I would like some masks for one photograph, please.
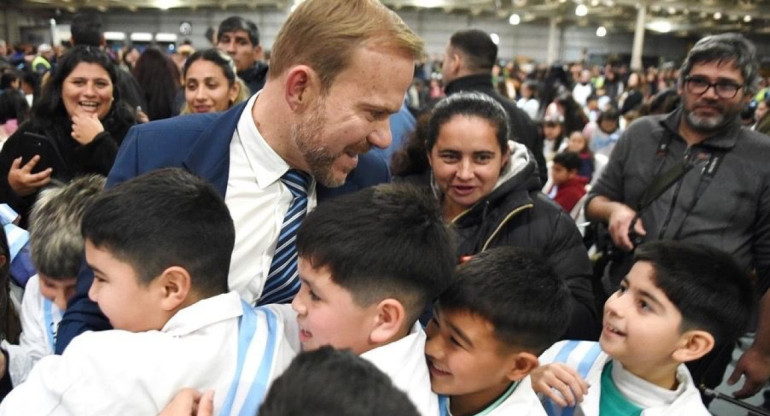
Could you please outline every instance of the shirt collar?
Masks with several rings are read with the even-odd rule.
[[[256,180],[260,188],[264,189],[280,179],[289,169],[290,167],[283,159],[265,140],[257,128],[252,114],[252,110],[257,98],[261,94],[258,92],[251,97],[247,103],[237,123],[237,133],[246,155],[248,162],[256,177]]]
[[[161,331],[169,334],[173,336],[184,336],[196,331],[206,326],[226,320],[238,317],[243,314],[240,298],[237,292],[231,291],[231,292],[204,299],[197,302],[178,311],[164,326]]]

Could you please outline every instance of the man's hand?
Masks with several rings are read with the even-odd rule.
[[[629,232],[631,223],[636,216],[636,212],[626,205],[619,203],[614,203],[612,211],[609,218],[609,224],[608,229],[615,246],[627,251],[633,250],[634,246],[633,242],[629,239]],[[638,235],[643,236],[647,234],[641,222],[641,219],[637,219],[634,230]]]
[[[8,182],[12,190],[19,196],[23,197],[32,194],[38,189],[46,185],[50,182],[52,173],[52,168],[48,168],[40,172],[36,173],[31,172],[40,160],[40,155],[35,155],[32,159],[23,166],[21,166],[22,157],[15,158],[8,173]]]
[[[82,145],[86,145],[92,142],[98,134],[104,131],[104,127],[96,114],[91,114],[81,115],[77,114],[72,117],[72,131],[71,136]]]
[[[530,374],[533,390],[537,393],[541,393],[548,397],[561,407],[572,407],[583,400],[583,396],[587,394],[589,385],[586,381],[581,378],[575,370],[568,366],[560,363],[552,363],[536,367]]]
[[[202,394],[195,389],[187,388],[180,391],[164,409],[158,416],[213,416],[213,400],[214,390],[209,390]]]
[[[727,384],[732,385],[738,382],[742,375],[744,377],[744,383],[740,390],[733,393],[733,396],[740,399],[752,396],[757,393],[762,386],[770,379],[770,357],[752,347],[747,350],[741,357],[736,365],[735,369],[728,379]]]

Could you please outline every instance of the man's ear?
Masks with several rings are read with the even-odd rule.
[[[517,352],[510,357],[506,364],[508,368],[506,375],[507,378],[512,381],[517,381],[524,378],[539,365],[537,356],[528,352]]]
[[[173,311],[185,305],[190,300],[191,280],[190,276],[186,269],[178,266],[173,266],[164,270],[154,283],[158,288],[161,300],[161,308],[166,311]]]
[[[453,48],[449,56],[449,65],[450,73],[456,75],[459,73],[463,65],[463,56],[459,53],[457,49]]]
[[[379,345],[389,342],[399,334],[405,324],[406,316],[406,312],[402,304],[398,300],[391,298],[386,298],[376,305],[376,314],[374,326],[370,333],[370,341],[372,344]]]
[[[306,65],[298,65],[289,69],[285,81],[285,97],[288,104],[292,111],[299,112],[308,107],[318,93],[319,87],[319,80],[317,75],[313,69]]]
[[[259,45],[258,45],[254,47],[254,54],[257,60],[262,60],[263,56],[263,50],[261,46]]]
[[[683,363],[695,360],[702,357],[708,353],[714,348],[715,342],[713,335],[706,331],[702,330],[688,330],[683,333],[680,339],[680,343],[677,349],[673,352],[672,357],[675,361]]]

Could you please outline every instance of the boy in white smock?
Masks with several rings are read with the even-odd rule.
[[[57,328],[68,301],[75,292],[76,278],[82,264],[84,245],[80,227],[83,213],[104,188],[105,177],[93,175],[77,178],[68,184],[49,187],[41,192],[30,213],[30,231],[29,242],[32,260],[38,272],[27,281],[21,305],[20,317],[22,328],[18,346],[4,341],[0,345],[3,355],[0,364],[0,374],[3,383],[9,383],[14,387],[24,381],[35,364],[44,356],[53,354]]]
[[[533,373],[533,387],[547,396],[546,409],[549,415],[710,415],[703,403],[697,387],[684,363],[699,359],[711,351],[715,345],[732,345],[745,330],[751,317],[754,295],[748,276],[728,254],[707,246],[673,241],[654,241],[640,246],[635,250],[633,267],[621,283],[619,289],[607,300],[604,310],[604,324],[599,343],[583,341],[562,341],[547,350],[540,358],[542,363],[566,363],[542,367]],[[576,407],[571,406],[582,397],[582,401]]]
[[[526,250],[510,247],[499,247],[481,253],[457,268],[454,284],[440,296],[435,306],[434,315],[426,329],[428,337],[425,351],[430,371],[433,391],[449,398],[442,401],[448,414],[455,416],[531,415],[535,416],[546,415],[543,407],[532,389],[528,375],[538,364],[537,356],[556,341],[567,330],[570,293],[564,281],[537,255]]]
[[[265,307],[256,310],[241,300],[237,293],[227,291],[227,277],[234,240],[234,227],[226,206],[218,192],[207,182],[180,169],[166,169],[151,172],[121,184],[103,193],[85,213],[82,225],[86,260],[96,276],[88,294],[109,319],[115,330],[85,333],[77,337],[60,356],[46,356],[33,369],[26,382],[15,388],[0,405],[0,415],[157,415],[180,388],[212,387],[215,391],[214,408],[218,414],[254,413],[262,399],[266,385],[286,368],[299,349],[299,345],[277,341],[286,332],[296,334],[297,328],[276,309]],[[261,357],[255,362],[239,359],[249,355]],[[248,376],[248,383],[243,383],[242,376]],[[241,390],[250,394],[235,394]]]

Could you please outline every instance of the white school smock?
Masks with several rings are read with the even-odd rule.
[[[28,281],[21,304],[20,318],[22,331],[18,345],[11,344],[3,340],[0,347],[8,352],[9,360],[7,367],[13,385],[17,386],[25,380],[35,364],[43,357],[54,353],[56,331],[62,316],[62,311],[52,302],[41,295],[39,276],[34,274]]]
[[[156,415],[167,405],[180,389],[188,387],[200,390],[215,389],[214,410],[218,415],[234,381],[238,352],[239,324],[245,306],[235,291],[199,301],[177,312],[161,330],[136,333],[118,330],[85,333],[75,338],[62,355],[45,356],[31,372],[26,382],[15,388],[0,405],[0,415],[71,415],[75,416],[100,415]],[[291,349],[291,343],[275,342],[276,349],[270,377],[275,377],[284,370],[297,352]],[[287,327],[283,324],[289,320],[279,318],[274,332],[279,338],[286,333],[296,333],[296,326]],[[264,340],[260,334],[264,327],[264,313],[259,313],[254,341]],[[278,315],[281,311],[265,307]],[[239,410],[237,402],[232,414]]]
[[[545,407],[548,416],[569,416],[573,415],[598,416],[600,407],[601,383],[601,375],[604,367],[612,358],[602,351],[598,342],[588,341],[560,341],[553,345],[540,356],[539,360],[541,364],[547,364],[555,362],[563,363],[577,370],[590,385],[588,393],[580,404],[573,408],[569,407],[561,408],[556,405],[550,400],[546,400]],[[641,416],[687,415],[692,416],[707,416],[711,415],[703,404],[699,392],[692,379],[685,365],[681,364],[677,369],[676,379],[685,386],[681,394],[671,403],[665,406],[661,406],[643,409]]]
[[[507,396],[508,391],[504,394],[505,398],[499,398],[489,406],[473,416],[546,416],[546,413],[537,395],[532,389],[530,377],[528,376],[523,379],[515,386],[514,391]],[[441,415],[452,416],[449,407],[451,404],[451,399],[447,399],[440,402],[443,407]]]
[[[425,333],[418,321],[406,337],[396,341],[363,353],[361,357],[372,363],[379,369],[391,378],[396,388],[406,393],[421,415],[426,416],[435,416],[439,414],[438,396],[431,391],[430,377],[424,351],[426,338]]]

